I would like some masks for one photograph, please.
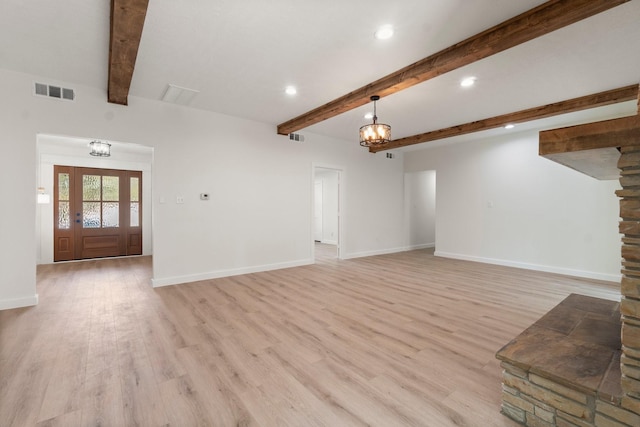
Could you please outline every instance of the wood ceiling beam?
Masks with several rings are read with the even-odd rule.
[[[552,0],[445,49],[364,86],[330,102],[281,124],[277,128],[278,134],[286,135],[369,103],[371,95],[387,96],[443,74],[485,58],[602,12],[631,0]]]
[[[633,116],[539,132],[539,154],[553,161],[599,179],[618,179],[625,164],[621,159],[619,150],[624,151],[626,147],[639,145],[640,140],[640,90],[637,95],[638,99],[638,114]],[[633,166],[637,164],[637,158],[627,156],[626,161],[631,160]]]
[[[108,78],[108,102],[123,105],[128,105],[128,96],[133,74],[139,45],[141,38],[149,0],[111,0],[110,36]]]
[[[579,151],[613,147],[622,147],[632,145],[638,145],[640,140],[640,114],[627,117],[568,127],[539,132],[539,155],[544,156],[551,154],[566,153]]]
[[[487,130],[503,127],[507,124],[516,124],[563,114],[634,100],[638,95],[639,86],[637,84],[559,102],[472,122],[394,140],[382,147],[371,147],[369,152],[375,152],[404,147],[421,143]]]
[[[632,145],[638,145],[640,141],[640,86],[636,91],[638,106],[637,114],[633,116],[562,128],[539,132],[539,155],[544,156],[562,153],[566,153],[612,147],[622,147]]]

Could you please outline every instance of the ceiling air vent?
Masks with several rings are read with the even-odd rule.
[[[34,94],[38,96],[43,96],[53,98],[73,101],[75,98],[75,93],[73,89],[60,87],[61,86],[50,85],[36,82],[34,85]]]
[[[176,104],[181,105],[189,105],[195,97],[199,92],[199,91],[171,84],[168,84],[165,93],[161,99],[162,101]]]
[[[289,139],[293,141],[300,142],[304,142],[304,135],[296,133],[290,133],[289,135]]]

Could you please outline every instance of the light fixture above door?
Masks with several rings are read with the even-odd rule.
[[[360,145],[364,147],[380,146],[389,143],[391,139],[391,129],[389,125],[377,123],[376,106],[376,101],[380,99],[379,95],[374,95],[369,98],[374,102],[373,123],[360,127],[359,136]]]
[[[95,140],[89,143],[90,151],[90,155],[94,156],[103,157],[110,157],[110,150],[111,144],[104,142]]]

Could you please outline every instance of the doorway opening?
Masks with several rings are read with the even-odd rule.
[[[340,214],[341,202],[341,176],[342,170],[337,168],[314,166],[313,184],[313,251],[315,262],[341,259],[341,218]]]
[[[138,172],[140,177],[138,184],[140,203],[146,206],[131,206],[132,200],[120,202],[126,204],[129,214],[128,221],[117,216],[118,224],[131,224],[131,209],[139,209],[140,234],[134,236],[134,230],[129,230],[129,254],[135,254],[133,246],[139,246],[142,256],[153,256],[151,190],[152,179],[153,148],[130,142],[108,141],[112,144],[111,157],[97,157],[89,155],[90,148],[87,144],[94,139],[88,138],[43,134],[37,134],[36,139],[37,168],[36,175],[38,190],[46,200],[36,204],[37,265],[54,263],[54,249],[57,243],[54,234],[58,219],[59,212],[54,215],[54,208],[57,204],[55,198],[60,189],[54,188],[54,166],[59,165],[81,169],[114,170],[120,173]],[[82,200],[80,203],[100,203],[100,224],[103,232],[107,233],[109,226],[113,225],[115,208],[113,200]],[[112,245],[117,240],[113,237],[99,237],[102,241],[97,246],[102,245],[110,240]],[[95,216],[91,220],[94,229],[88,231],[99,233]],[[70,220],[75,221],[78,210],[73,210]],[[102,175],[91,173],[89,175],[100,177],[100,184],[103,185]],[[88,206],[93,208],[95,214],[98,204]],[[85,245],[95,244],[88,239]],[[98,236],[92,236],[93,240],[98,240]],[[119,256],[110,253],[105,256]],[[122,206],[118,204],[118,213]],[[81,258],[86,259],[87,252]],[[113,195],[106,194],[108,199]],[[141,240],[136,242],[138,236]]]
[[[405,204],[405,219],[406,229],[405,231],[406,247],[411,250],[418,249],[435,248],[436,242],[436,171],[434,170],[405,173],[404,180]]]

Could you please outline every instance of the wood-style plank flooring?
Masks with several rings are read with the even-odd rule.
[[[213,280],[155,289],[150,287],[151,263],[150,257],[111,259],[43,266],[38,269],[39,306],[0,312],[0,426],[443,426],[515,426],[500,413],[501,371],[495,352],[571,292],[619,300],[619,288],[614,284],[434,257],[432,249],[341,261],[325,255],[319,246],[315,265]]]

